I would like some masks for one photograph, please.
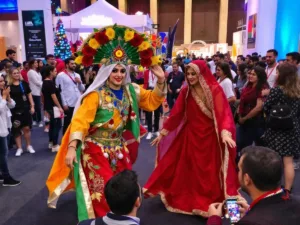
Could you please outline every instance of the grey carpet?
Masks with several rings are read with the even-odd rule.
[[[14,157],[15,150],[11,150],[9,156],[9,167],[12,175],[17,179],[21,180],[22,184],[16,187],[2,187],[0,184],[0,225],[77,225],[75,193],[69,193],[62,196],[58,203],[57,209],[49,209],[46,204],[48,193],[45,183],[55,155],[51,151],[47,149],[48,142],[47,134],[40,128],[34,127],[32,134],[32,144],[36,151],[36,154],[25,153],[20,157]],[[201,225],[205,224],[205,220],[200,217],[171,213],[166,210],[159,198],[145,199],[139,212],[139,216],[142,221],[141,225],[164,225],[168,224],[173,225]],[[143,138],[140,148],[138,160],[134,167],[138,174],[140,183],[144,184],[153,170],[154,164],[155,149],[148,144],[150,143]],[[295,192],[300,191],[299,172],[296,177]]]

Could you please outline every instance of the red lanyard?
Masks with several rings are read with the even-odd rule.
[[[76,86],[76,84],[75,80],[71,77],[67,70],[63,71],[66,73],[73,82],[75,84]]]
[[[248,212],[259,202],[263,199],[267,198],[280,193],[283,191],[282,188],[278,188],[272,191],[267,192],[256,199],[252,202],[248,210]]]
[[[277,66],[277,63],[276,66],[272,69],[270,73],[267,74],[267,80],[269,78],[274,70]],[[268,72],[268,68],[267,67],[266,72]]]

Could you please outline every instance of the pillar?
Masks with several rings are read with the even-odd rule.
[[[226,43],[227,41],[227,33],[228,15],[228,0],[220,0],[220,4],[219,19],[219,29],[218,42],[221,43]]]
[[[150,16],[154,24],[157,24],[158,22],[158,0],[150,0]]]
[[[118,2],[119,10],[125,13],[127,13],[127,0],[118,0]]]
[[[192,19],[192,0],[185,0],[184,13],[184,44],[190,44],[191,42],[191,37]]]
[[[69,11],[68,8],[68,0],[61,0],[61,7],[62,11],[68,12]]]

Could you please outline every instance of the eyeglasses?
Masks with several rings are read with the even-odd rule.
[[[126,74],[126,69],[119,69],[121,70],[114,68],[112,71],[112,73],[116,73],[120,71],[120,73],[124,74],[125,72]]]

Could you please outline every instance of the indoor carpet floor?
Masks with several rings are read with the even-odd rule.
[[[21,180],[22,184],[16,187],[4,187],[0,185],[0,225],[77,225],[77,219],[75,193],[71,192],[64,195],[60,198],[56,209],[51,209],[46,206],[48,192],[45,183],[54,159],[55,154],[48,150],[47,134],[40,128],[34,127],[32,134],[32,144],[36,151],[35,154],[24,153],[21,157],[14,157],[15,150],[11,150],[9,154],[9,167],[12,175],[17,179]],[[150,199],[145,199],[139,211],[138,215],[141,219],[141,225],[204,225],[206,221],[202,217],[190,216],[168,212],[158,197]],[[155,151],[154,147],[150,147],[149,141],[143,139],[140,148],[138,160],[134,166],[134,170],[136,170],[139,176],[139,180],[142,185],[146,182],[152,171],[154,166]],[[297,171],[294,191],[296,193],[300,191],[300,181],[299,174]],[[193,179],[188,176],[182,179]],[[226,220],[223,224],[229,224]]]

